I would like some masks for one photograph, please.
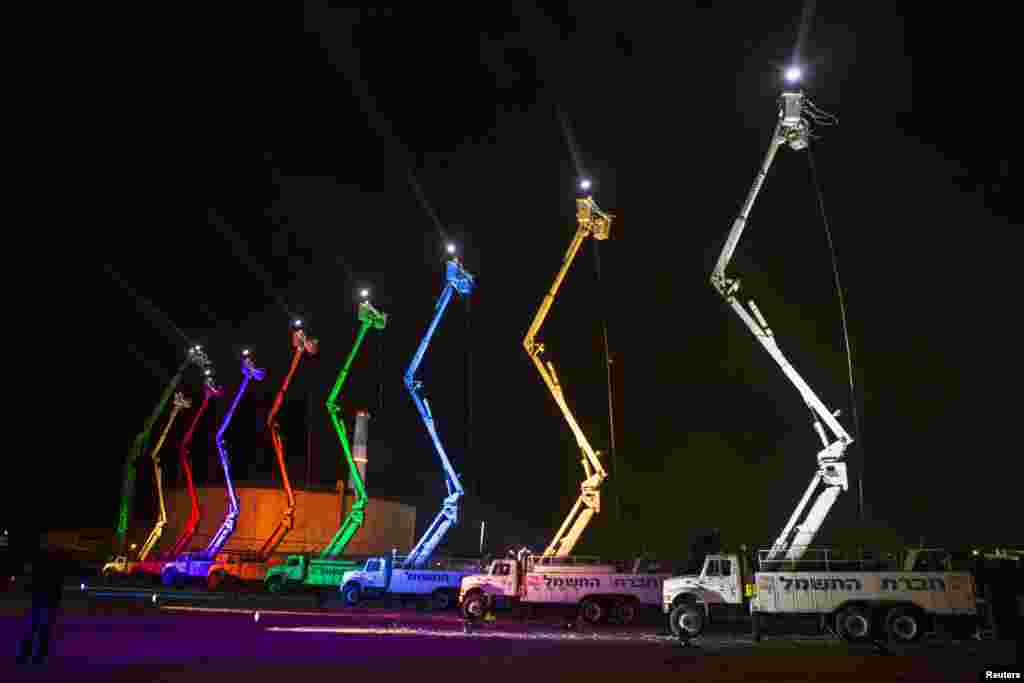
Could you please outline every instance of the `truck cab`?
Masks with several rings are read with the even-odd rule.
[[[221,553],[213,559],[208,558],[200,551],[184,553],[165,564],[161,576],[161,581],[164,586],[181,586],[193,579],[207,579],[211,566],[216,562],[224,562],[226,558]]]
[[[345,604],[355,605],[365,597],[376,597],[389,589],[394,565],[400,558],[394,555],[386,555],[367,559],[362,568],[345,572],[342,577],[340,588]]]
[[[270,592],[281,592],[291,583],[300,583],[304,580],[308,570],[308,557],[304,555],[289,555],[284,561],[270,566],[267,571],[265,578],[265,584]]]
[[[104,565],[101,572],[102,576],[109,579],[115,576],[129,574],[133,563],[130,563],[127,556],[123,555],[118,555],[110,558]]]
[[[741,556],[736,554],[708,554],[698,575],[687,575],[672,577],[665,580],[663,586],[663,612],[668,615],[671,630],[678,636],[682,633],[702,630],[704,622],[716,611],[739,611],[745,606],[745,600],[753,595],[755,588],[747,564]]]
[[[480,591],[488,597],[488,602],[479,604],[492,604],[497,608],[503,607],[508,600],[519,596],[522,579],[521,563],[513,558],[493,560],[486,572],[463,577],[460,586],[459,603],[462,604],[466,595],[472,591]],[[479,614],[472,615],[476,618],[484,616],[481,609]]]

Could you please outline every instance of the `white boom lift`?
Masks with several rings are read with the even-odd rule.
[[[786,145],[795,150],[807,148],[811,122],[804,111],[804,94],[799,91],[782,92],[777,123],[767,153],[739,214],[736,218],[710,278],[711,283],[771,356],[800,394],[812,415],[813,426],[824,447],[817,453],[818,468],[792,515],[771,549],[768,559],[778,559],[784,553],[786,559],[799,559],[810,544],[841,491],[848,490],[847,466],[842,460],[845,450],[854,441],[837,419],[839,411],[830,411],[790,363],[779,348],[773,332],[753,300],[749,298],[745,306],[739,299],[740,279],[726,272],[746,225],[753,205],[779,148]],[[805,517],[803,513],[820,482],[827,488],[820,492]]]
[[[749,609],[756,640],[760,638],[760,615],[779,617],[818,617],[823,628],[832,624],[840,635],[851,641],[866,641],[882,627],[891,640],[913,642],[941,621],[966,632],[976,627],[977,607],[973,577],[965,572],[933,571],[917,560],[932,552],[919,548],[908,553],[902,566],[869,558],[847,558],[824,549],[807,550],[841,491],[848,489],[846,466],[842,459],[852,439],[837,419],[839,412],[831,413],[780,351],[773,333],[753,300],[743,304],[738,298],[740,281],[726,272],[777,150],[785,144],[796,151],[807,147],[812,123],[821,122],[821,114],[799,90],[782,92],[777,124],[767,153],[711,275],[711,283],[776,362],[801,395],[812,416],[813,425],[823,445],[817,456],[818,468],[788,522],[770,550],[760,552],[753,573],[745,553],[709,554],[699,575],[670,577],[663,582],[663,609],[673,633],[685,641],[700,634],[713,613]],[[820,484],[825,485],[806,514],[807,506]]]

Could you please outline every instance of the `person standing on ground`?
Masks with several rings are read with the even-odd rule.
[[[17,659],[18,664],[42,664],[46,662],[55,632],[57,613],[62,599],[65,568],[65,557],[59,549],[47,546],[44,535],[40,533],[31,557],[33,573],[32,580],[32,600],[31,623],[27,633],[20,643]]]

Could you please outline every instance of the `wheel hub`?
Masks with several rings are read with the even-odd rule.
[[[679,619],[679,625],[682,630],[688,633],[693,633],[697,631],[699,626],[699,620],[695,614],[688,612],[684,612]]]
[[[907,616],[900,616],[892,621],[893,632],[902,639],[911,639],[917,634],[917,624],[915,620]]]
[[[863,616],[857,615],[849,615],[845,621],[845,627],[847,632],[852,636],[858,638],[866,636],[868,632],[868,622]]]

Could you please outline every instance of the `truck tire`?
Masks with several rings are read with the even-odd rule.
[[[680,639],[688,639],[699,636],[705,628],[705,622],[703,610],[695,602],[686,602],[673,607],[669,616],[669,626],[674,636]]]
[[[836,615],[836,629],[840,636],[849,642],[864,642],[870,638],[872,624],[870,612],[861,607],[851,606],[843,609]]]
[[[441,611],[449,609],[452,605],[454,601],[450,589],[438,589],[433,592],[431,602],[431,606],[434,610]]]
[[[605,620],[607,616],[607,611],[604,605],[598,601],[592,598],[586,598],[580,604],[579,612],[584,621],[590,624],[598,624]]]
[[[268,579],[265,584],[268,591],[272,593],[279,594],[285,592],[286,586],[285,577],[279,574],[276,574]]]
[[[359,584],[354,582],[345,585],[342,590],[342,597],[345,604],[350,607],[354,607],[358,605],[361,599],[361,590]]]
[[[478,592],[474,592],[469,595],[463,600],[462,609],[463,615],[466,619],[473,620],[479,620],[483,618],[486,612],[487,607],[484,595]]]
[[[890,640],[899,643],[911,643],[917,641],[923,635],[924,627],[923,615],[916,609],[905,607],[897,607],[889,611],[886,620],[886,634]]]

